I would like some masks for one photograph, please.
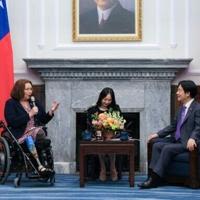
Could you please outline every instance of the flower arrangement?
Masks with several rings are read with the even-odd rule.
[[[97,130],[101,130],[102,132],[111,131],[114,133],[116,133],[116,131],[124,129],[124,125],[126,121],[122,116],[121,116],[119,111],[114,111],[113,109],[109,109],[108,112],[100,113],[101,114],[96,113],[92,115],[92,123],[93,127]]]

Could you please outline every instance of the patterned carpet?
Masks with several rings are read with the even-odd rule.
[[[79,175],[60,175],[62,174],[56,176],[56,182],[54,186],[48,186],[47,184],[36,181],[31,180],[31,181],[24,178],[20,187],[15,189],[12,177],[3,185],[0,186],[0,199],[9,200],[23,200],[27,199],[32,200],[64,199],[68,200],[92,200],[96,199],[101,200],[130,200],[128,199],[140,200],[144,199],[151,200],[159,199],[160,200],[170,200],[174,199],[179,200],[187,200],[192,198],[192,200],[200,199],[200,190],[198,189],[194,190],[189,188],[173,186],[165,186],[153,189],[142,190],[137,187],[137,183],[142,181],[146,178],[143,176],[136,176],[135,180],[136,185],[134,188],[130,188],[128,182],[128,176],[123,176],[122,180],[115,182],[107,181],[103,183],[99,181],[91,181],[87,182],[84,188],[79,187]]]

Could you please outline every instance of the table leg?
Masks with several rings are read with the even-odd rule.
[[[129,155],[129,179],[130,187],[134,187],[134,176],[135,172],[134,165],[134,151],[131,151]]]
[[[80,175],[80,187],[84,187],[84,170],[85,172],[84,166],[85,168],[84,163],[85,155],[84,155],[82,150],[80,148],[80,161],[79,159],[80,163],[80,173],[79,171]]]

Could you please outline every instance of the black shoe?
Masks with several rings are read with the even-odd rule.
[[[154,181],[153,180],[150,176],[150,178],[148,180],[138,185],[141,189],[145,189],[154,188],[158,186],[158,184]]]
[[[55,171],[51,169],[43,167],[44,166],[41,166],[38,168],[40,176],[43,178],[47,178],[55,174]]]
[[[150,177],[151,176],[148,176],[145,181],[138,184],[137,185],[138,187],[142,187],[142,186],[145,182],[149,181]]]
[[[157,174],[153,173],[153,175],[149,177],[150,178],[146,181],[138,185],[141,189],[146,189],[153,188],[157,187],[161,185],[162,181],[161,176],[160,178]]]
[[[46,171],[42,173],[41,177],[44,178],[49,178],[55,175],[55,171],[50,169],[47,169]]]

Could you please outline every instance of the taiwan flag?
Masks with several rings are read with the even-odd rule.
[[[13,85],[14,80],[13,67],[13,59],[11,41],[8,19],[7,11],[6,2],[5,0],[0,0],[0,120],[4,120],[4,106],[6,101],[10,96],[11,89]]]

